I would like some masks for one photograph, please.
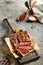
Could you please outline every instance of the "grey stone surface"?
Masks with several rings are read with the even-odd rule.
[[[10,53],[6,44],[4,42],[3,44],[2,38],[6,32],[6,28],[4,27],[3,26],[3,21],[2,23],[3,18],[7,17],[10,23],[13,28],[14,29],[18,28],[21,29],[29,31],[27,32],[30,33],[31,37],[37,42],[40,50],[39,49],[40,53],[40,57],[41,55],[40,59],[34,62],[28,63],[30,64],[24,64],[27,65],[43,65],[43,24],[37,23],[26,23],[25,20],[22,22],[17,22],[15,21],[17,17],[27,9],[25,5],[24,6],[25,1],[28,1],[26,0],[0,0],[0,56],[2,57],[3,52],[5,52],[7,54],[8,53],[9,54]],[[35,25],[37,27],[33,29],[31,29],[31,27],[32,25]],[[12,65],[17,65],[14,63],[16,62],[12,63]],[[14,58],[13,60],[15,61]],[[11,58],[12,58],[12,57],[11,56]],[[1,54],[1,53],[2,53],[2,54]]]

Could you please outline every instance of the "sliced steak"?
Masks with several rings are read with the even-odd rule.
[[[15,53],[16,53],[20,56],[21,55],[22,57],[22,54],[27,54],[28,53],[33,49],[31,45],[32,43],[31,42],[30,35],[28,35],[27,31],[25,31],[23,32],[24,31],[17,33],[10,34],[9,36],[11,43],[15,49]]]

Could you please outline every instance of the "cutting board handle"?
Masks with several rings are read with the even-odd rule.
[[[9,31],[13,31],[13,30],[7,18],[4,18],[3,21],[7,27],[8,27]]]

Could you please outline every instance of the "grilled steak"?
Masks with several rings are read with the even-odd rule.
[[[14,48],[15,48],[15,52],[19,55],[27,54],[28,53],[33,49],[31,45],[32,43],[30,37],[27,32],[27,31],[22,32],[24,31],[21,32],[12,34],[9,35],[10,41]]]

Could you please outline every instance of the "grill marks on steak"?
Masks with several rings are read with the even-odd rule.
[[[31,47],[27,46],[20,46],[22,47],[18,47],[18,51],[19,50],[24,54],[29,53],[29,50],[31,50]]]
[[[10,34],[10,37],[9,35],[11,43],[14,43],[12,44],[17,43],[18,43],[17,36],[17,35],[13,33],[14,34]]]
[[[25,37],[24,32],[21,32],[19,33],[23,43],[25,41]]]
[[[10,36],[9,34],[10,40],[12,44],[15,49],[15,51],[18,55],[25,54],[30,53],[28,52],[32,50],[30,37],[27,32],[28,31],[24,31],[24,33],[22,30],[22,32],[10,34]]]
[[[22,38],[20,34],[17,34],[17,38],[19,43],[22,42]]]
[[[31,42],[22,42],[19,44],[13,44],[16,46],[30,46]]]
[[[27,32],[27,31],[24,32],[25,40],[26,41],[30,41],[30,37]]]
[[[19,44],[14,44],[15,48],[16,46],[16,51],[20,52],[18,51],[20,51],[24,54],[29,53],[29,50],[32,50],[31,43],[32,42],[22,42]]]
[[[14,33],[12,35],[12,32],[9,36],[11,40],[12,43],[19,43],[28,41],[32,41],[30,39],[30,37],[25,30],[24,32]]]
[[[20,53],[18,54],[22,54],[21,55],[29,53],[29,50],[21,49],[16,49],[17,54],[19,51]]]

